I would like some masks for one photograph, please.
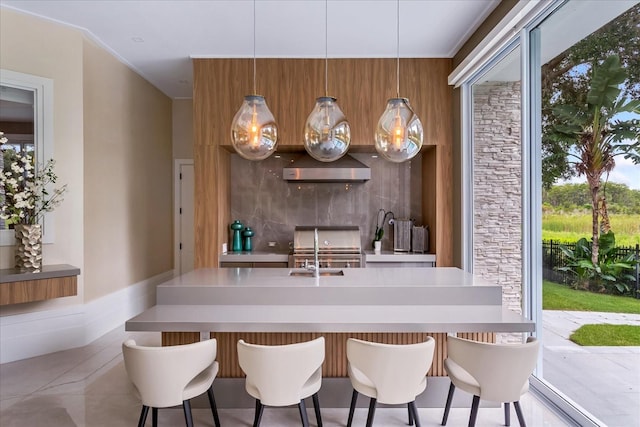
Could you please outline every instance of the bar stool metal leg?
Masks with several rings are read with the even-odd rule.
[[[514,405],[519,422],[520,426],[521,427],[526,427],[526,425],[522,412],[519,402],[520,401],[516,401],[515,403],[514,401]]]
[[[321,415],[320,411],[320,407],[318,395],[316,392],[312,397],[313,401],[315,414],[318,427],[323,427]]]
[[[301,399],[299,404],[298,405],[299,410],[302,422],[302,426],[304,427],[308,427],[310,425],[309,424],[306,411],[306,406],[304,400],[305,399]]]
[[[415,423],[416,427],[421,427],[416,405],[414,400],[413,402],[409,402],[408,407],[409,405],[409,411],[415,421]]]
[[[253,427],[259,427],[264,407],[265,406],[261,404],[260,400],[256,399],[255,411],[254,422]]]
[[[505,426],[509,427],[510,425],[510,403],[508,402],[504,402],[504,410],[505,422]]]
[[[453,383],[451,383],[450,386],[446,402],[445,409],[441,425],[445,426],[447,422],[448,417],[450,408],[452,403],[452,399],[455,391],[455,387]]]
[[[479,396],[474,395],[473,397],[472,404],[471,412],[468,426],[470,427],[474,427],[476,421],[479,405],[480,400]]]
[[[376,405],[377,401],[375,398],[371,398],[370,402],[368,415],[366,425],[366,427],[370,427],[373,425],[373,421],[375,414]]]
[[[220,427],[220,422],[217,409],[212,386],[208,389],[207,393],[209,400],[210,405],[214,420],[215,425],[216,427]]]
[[[355,408],[358,396],[358,392],[354,389],[352,395],[349,414],[348,418],[347,427],[351,427],[353,419],[354,413]]]
[[[187,427],[193,427],[193,422],[191,410],[190,401],[189,400],[185,400],[184,402],[183,400],[183,408]]]
[[[149,408],[148,406],[144,405],[143,405],[139,420],[138,427],[143,427],[145,424]]]

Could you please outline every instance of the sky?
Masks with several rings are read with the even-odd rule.
[[[609,175],[609,182],[613,182],[627,185],[630,189],[640,190],[640,165],[636,165],[629,159],[625,159],[621,156],[617,156],[615,159],[616,165],[613,171]],[[559,181],[558,184],[569,183],[584,183],[587,181],[583,175],[579,177],[574,177],[566,181]]]

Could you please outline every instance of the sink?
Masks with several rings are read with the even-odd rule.
[[[343,270],[331,269],[320,269],[319,276],[344,276]],[[314,277],[314,272],[306,270],[290,270],[289,276],[296,277]]]

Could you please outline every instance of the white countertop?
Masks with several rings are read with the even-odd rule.
[[[312,277],[296,277],[289,274],[293,271],[306,271],[302,269],[276,268],[271,269],[253,268],[212,268],[198,269],[176,277],[159,285],[158,288],[177,287],[316,287],[387,287],[391,286],[414,287],[451,287],[496,286],[478,277],[454,267],[428,268],[411,267],[413,268],[388,268],[384,269],[366,268],[323,269],[320,271],[342,271],[344,276],[322,276],[317,279]]]
[[[232,268],[194,270],[157,286],[157,305],[126,322],[126,331],[243,331],[286,332],[309,331],[332,332],[413,332],[514,332],[533,331],[534,323],[502,307],[502,288],[498,285],[492,284],[456,268],[375,268],[343,269],[344,276],[332,277],[293,277],[288,274],[292,269]]]
[[[371,250],[367,250],[363,252],[366,262],[429,262],[436,263],[436,254],[423,253],[383,251],[378,254]],[[288,262],[289,253],[277,252],[256,251],[244,252],[228,252],[219,255],[219,262]]]
[[[219,255],[219,262],[288,262],[289,253],[275,252],[252,251],[248,252],[242,251],[244,252],[228,252]]]
[[[405,252],[383,251],[376,253],[370,249],[365,252],[365,259],[367,263],[378,262],[427,262],[436,263],[436,254]]]
[[[241,306],[227,305],[158,305],[126,322],[125,329],[129,331],[153,331],[176,332],[191,331],[212,332],[430,332],[434,333],[477,332],[529,332],[534,330],[534,324],[516,313],[499,306],[432,306],[427,310],[421,305],[282,305],[245,305]]]

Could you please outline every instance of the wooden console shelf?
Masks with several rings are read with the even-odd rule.
[[[27,272],[21,272],[15,269],[6,269],[0,270],[0,305],[5,305],[39,301],[62,297],[77,295],[77,277],[80,273],[80,269],[71,265],[63,264],[58,265],[53,265],[43,266],[42,271],[33,273]]]

